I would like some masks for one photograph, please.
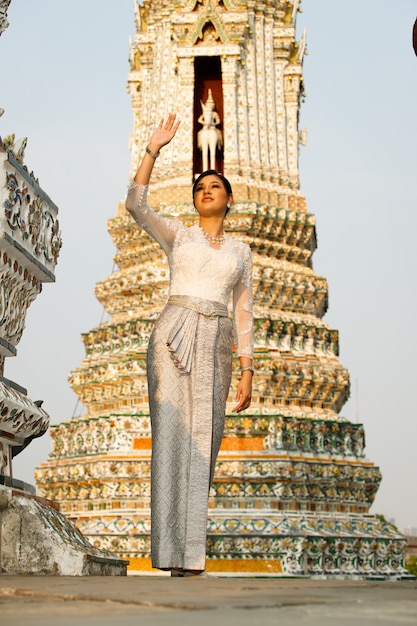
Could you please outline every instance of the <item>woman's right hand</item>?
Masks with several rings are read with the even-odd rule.
[[[148,185],[155,162],[155,160],[161,148],[169,143],[173,139],[180,124],[180,121],[176,121],[176,114],[169,114],[166,120],[162,119],[152,135],[148,145],[148,149],[145,153],[138,170],[135,176],[134,180],[137,185]]]
[[[174,137],[180,124],[180,120],[176,121],[176,114],[172,113],[168,115],[166,121],[162,119],[153,134],[150,140],[148,145],[150,150],[156,153],[164,146],[168,144]]]

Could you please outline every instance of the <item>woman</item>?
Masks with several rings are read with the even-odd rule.
[[[209,490],[223,433],[225,409],[231,380],[232,362],[232,329],[227,310],[228,298],[233,291],[235,335],[241,369],[241,378],[237,389],[235,413],[247,409],[251,402],[253,339],[252,290],[252,265],[250,247],[226,236],[223,229],[224,219],[233,199],[230,184],[222,175],[210,170],[199,176],[193,187],[194,206],[199,214],[199,224],[188,228],[181,221],[163,217],[153,211],[146,203],[147,187],[155,161],[161,148],[172,140],[180,124],[172,113],[166,121],[162,120],[152,136],[141,164],[128,193],[126,207],[140,226],[161,245],[168,257],[170,269],[169,299],[155,325],[148,346],[147,371],[152,434],[151,497],[151,550],[153,567],[170,571],[173,576],[205,576],[205,557]]]

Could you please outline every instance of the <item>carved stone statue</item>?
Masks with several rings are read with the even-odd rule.
[[[213,98],[211,89],[209,89],[207,99],[205,105],[201,100],[202,113],[198,119],[198,123],[204,127],[198,133],[198,147],[202,152],[203,164],[202,171],[209,170],[209,155],[210,157],[210,169],[216,169],[216,152],[217,146],[222,147],[223,143],[222,132],[216,127],[220,122],[220,118],[218,114],[215,110],[215,102]]]
[[[9,24],[7,18],[7,11],[11,0],[0,0],[0,35],[1,35],[3,31],[7,28]]]

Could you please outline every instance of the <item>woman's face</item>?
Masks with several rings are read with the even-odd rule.
[[[210,174],[202,178],[195,189],[194,202],[195,207],[201,217],[224,217],[227,209],[227,203],[232,202],[232,195],[228,194],[222,181],[215,175]]]

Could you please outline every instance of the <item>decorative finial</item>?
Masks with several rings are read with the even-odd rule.
[[[24,154],[27,144],[28,137],[21,138],[16,141],[14,132],[6,137],[2,140],[2,144],[5,150],[11,153],[18,162],[23,164]]]
[[[0,0],[0,35],[6,30],[9,25],[9,23],[7,19],[7,11],[10,4],[11,0]]]

